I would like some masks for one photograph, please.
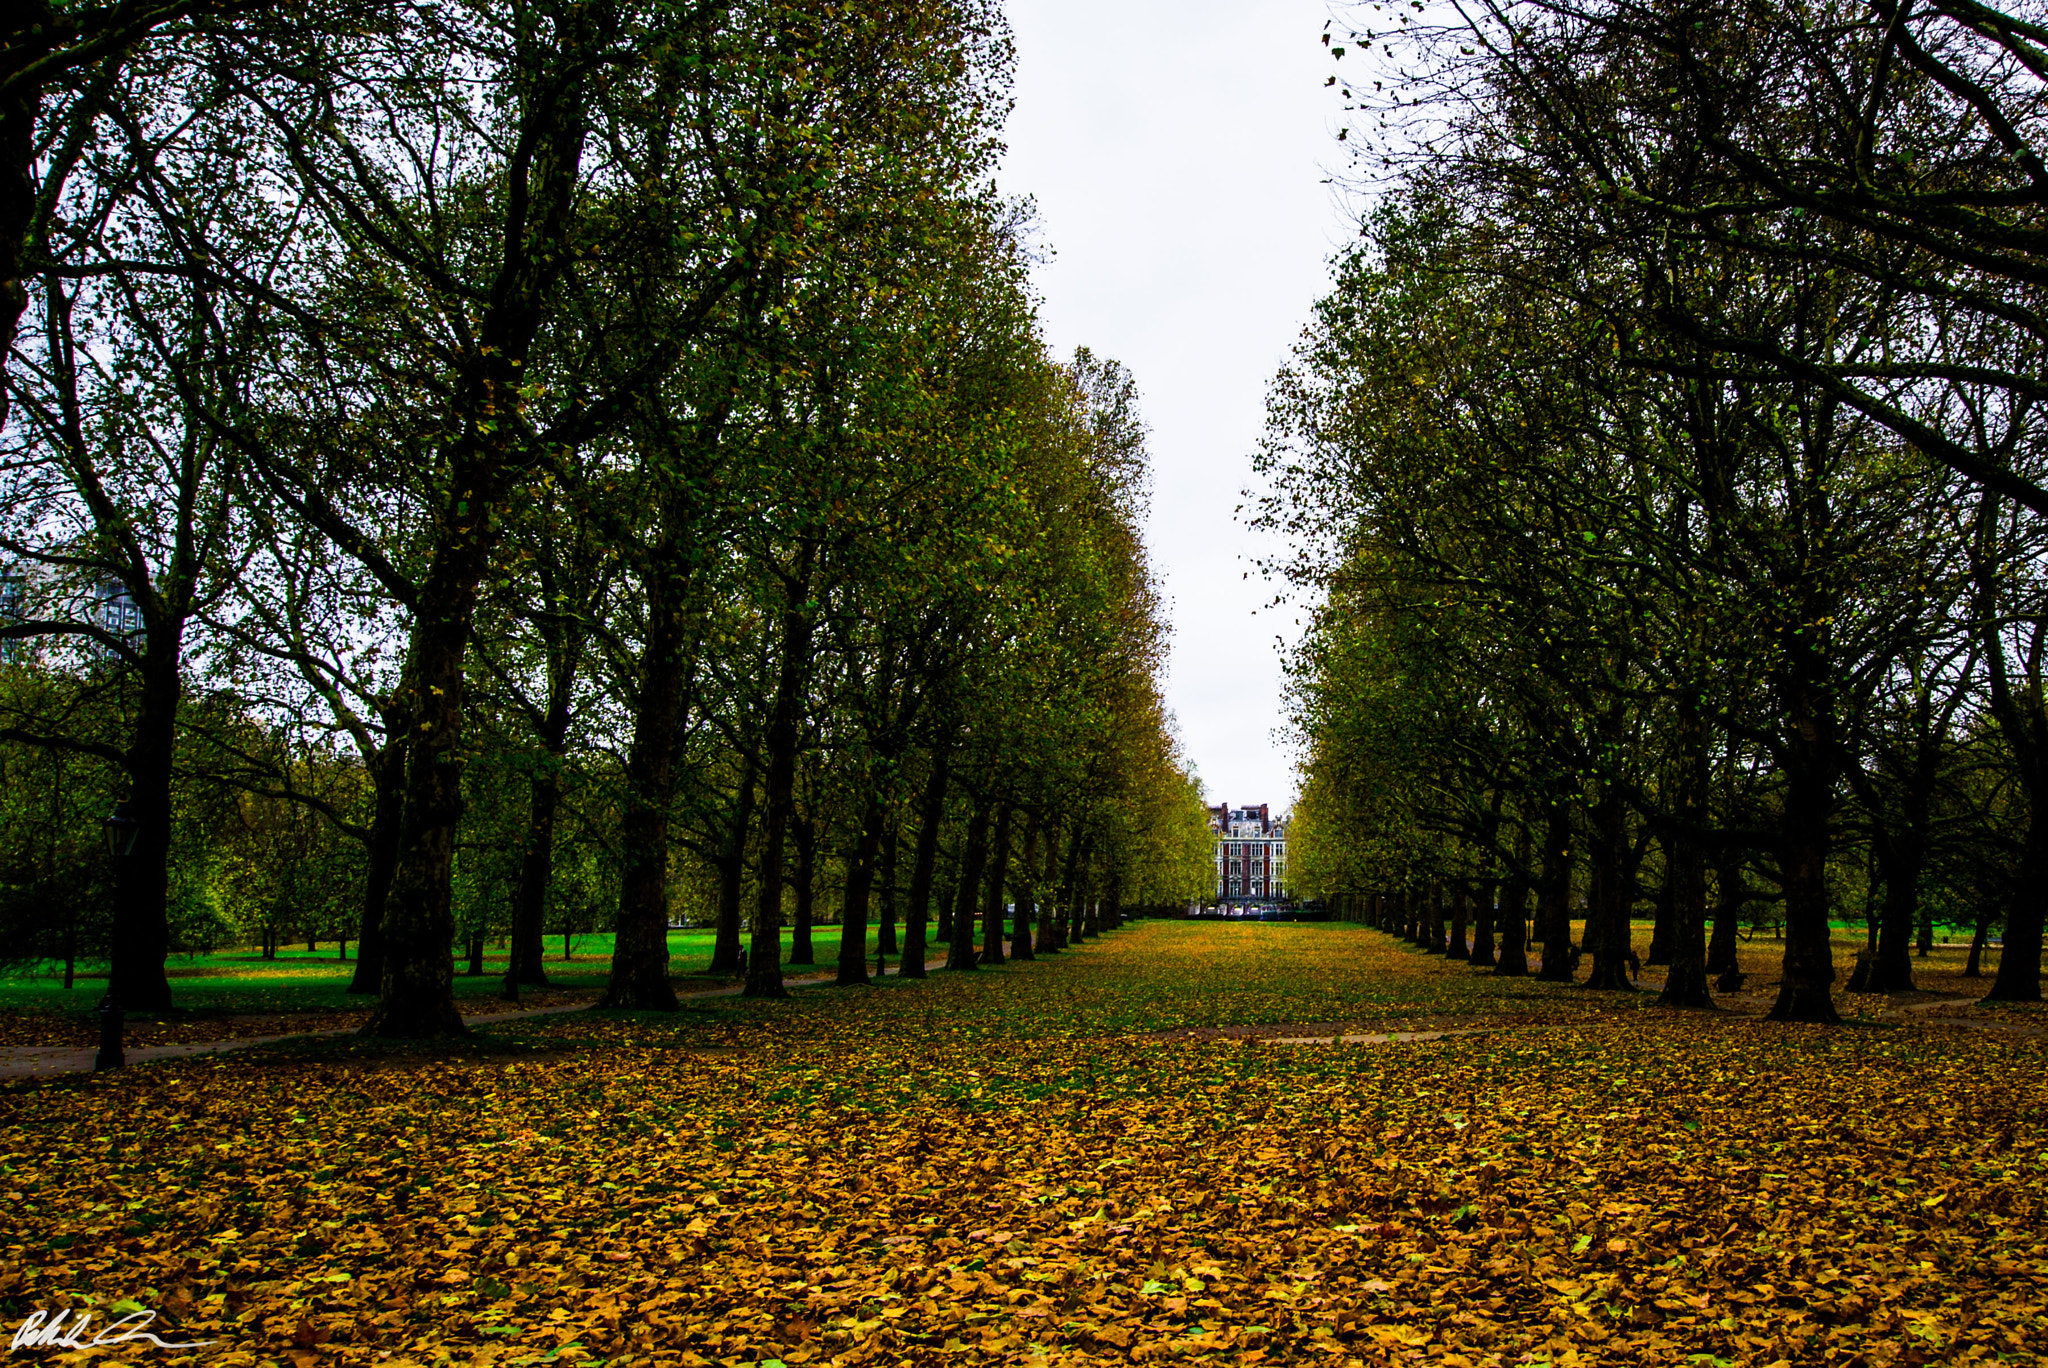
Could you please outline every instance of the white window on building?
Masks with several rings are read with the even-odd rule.
[[[99,601],[97,613],[99,626],[110,634],[124,638],[138,637],[144,628],[141,611],[124,584],[108,579],[95,587],[95,595]],[[130,641],[131,646],[140,647],[140,641]]]

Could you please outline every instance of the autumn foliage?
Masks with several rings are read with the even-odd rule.
[[[451,1058],[353,1042],[333,1050],[239,1054],[9,1092],[0,1172],[13,1218],[0,1241],[0,1306],[15,1323],[30,1310],[134,1303],[161,1312],[164,1338],[217,1342],[160,1362],[770,1364],[1239,1362],[1365,1364],[2022,1362],[2045,1354],[2041,1038],[1882,1017],[1854,1030],[1776,1025],[1733,1014],[1667,1013],[1609,993],[1486,977],[1355,926],[1246,927],[1145,923],[1048,961],[876,989],[806,991],[787,1004],[728,999],[674,1016],[571,1014],[500,1030],[491,1052]],[[1278,1044],[1272,1038],[1406,1025],[1467,1032],[1409,1044]]]

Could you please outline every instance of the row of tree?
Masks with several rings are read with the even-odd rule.
[[[1903,990],[1932,912],[2003,935],[1993,996],[2037,1000],[2048,868],[2048,600],[2044,583],[2043,250],[2046,31],[2034,19],[1963,0],[1791,3],[1787,0],[1539,0],[1464,8],[1447,24],[1422,7],[1362,6],[1347,34],[1326,34],[1356,125],[1345,132],[1377,205],[1271,400],[1264,521],[1298,538],[1285,572],[1319,599],[1294,672],[1295,703],[1309,758],[1294,830],[1298,881],[1413,929],[1428,921],[1389,901],[1438,877],[1470,882],[1479,904],[1520,911],[1534,897],[1547,975],[1571,976],[1570,917],[1583,905],[1594,986],[1629,984],[1631,910],[1655,902],[1668,1003],[1709,1004],[1711,972],[1729,972],[1745,904],[1768,903],[1786,938],[1776,1018],[1834,1021],[1829,920],[1867,912],[1875,935],[1856,987]]]
[[[28,176],[0,487],[7,676],[0,690],[0,764],[92,767],[139,826],[108,932],[117,1001],[166,1006],[167,908],[237,859],[257,913],[332,925],[338,888],[358,921],[358,986],[379,992],[372,1032],[454,1032],[452,943],[509,935],[508,989],[546,981],[539,943],[551,915],[614,932],[608,1005],[672,1008],[667,928],[700,909],[721,928],[712,970],[736,969],[748,925],[747,992],[779,995],[786,909],[805,963],[817,888],[837,890],[841,981],[864,981],[864,932],[878,884],[903,912],[905,971],[922,972],[930,910],[989,909],[1067,927],[1206,878],[1202,815],[1154,684],[1163,641],[1139,532],[1147,469],[1133,381],[1112,361],[1047,356],[1024,281],[1028,216],[990,183],[1011,55],[999,13],[979,0],[663,4],[426,0],[399,6],[118,5],[123,38],[24,25],[33,133],[12,171]],[[71,886],[53,838],[7,850],[17,908]],[[9,789],[24,810],[59,787]]]

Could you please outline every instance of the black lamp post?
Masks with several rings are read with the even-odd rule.
[[[126,801],[118,803],[104,821],[108,847],[114,870],[115,924],[117,932],[123,920],[120,901],[125,895],[125,864],[135,847],[141,823],[130,814]],[[121,1067],[125,1064],[123,1041],[123,1016],[116,998],[112,966],[110,961],[109,988],[98,1007],[99,1025],[99,1048],[94,1065],[95,1071]]]

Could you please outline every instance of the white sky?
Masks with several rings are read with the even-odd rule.
[[[1263,609],[1279,587],[1261,581],[1251,561],[1261,547],[1234,514],[1263,425],[1265,390],[1326,284],[1326,257],[1356,231],[1323,176],[1339,164],[1337,94],[1321,84],[1335,68],[1319,43],[1328,11],[1321,0],[1009,0],[1020,62],[1001,188],[1038,200],[1044,242],[1056,255],[1036,273],[1047,340],[1059,355],[1085,344],[1133,370],[1151,429],[1155,484],[1147,541],[1171,602],[1172,654],[1165,691],[1210,802],[1292,804],[1293,754],[1282,745],[1281,669],[1275,635],[1296,636],[1294,609]]]

